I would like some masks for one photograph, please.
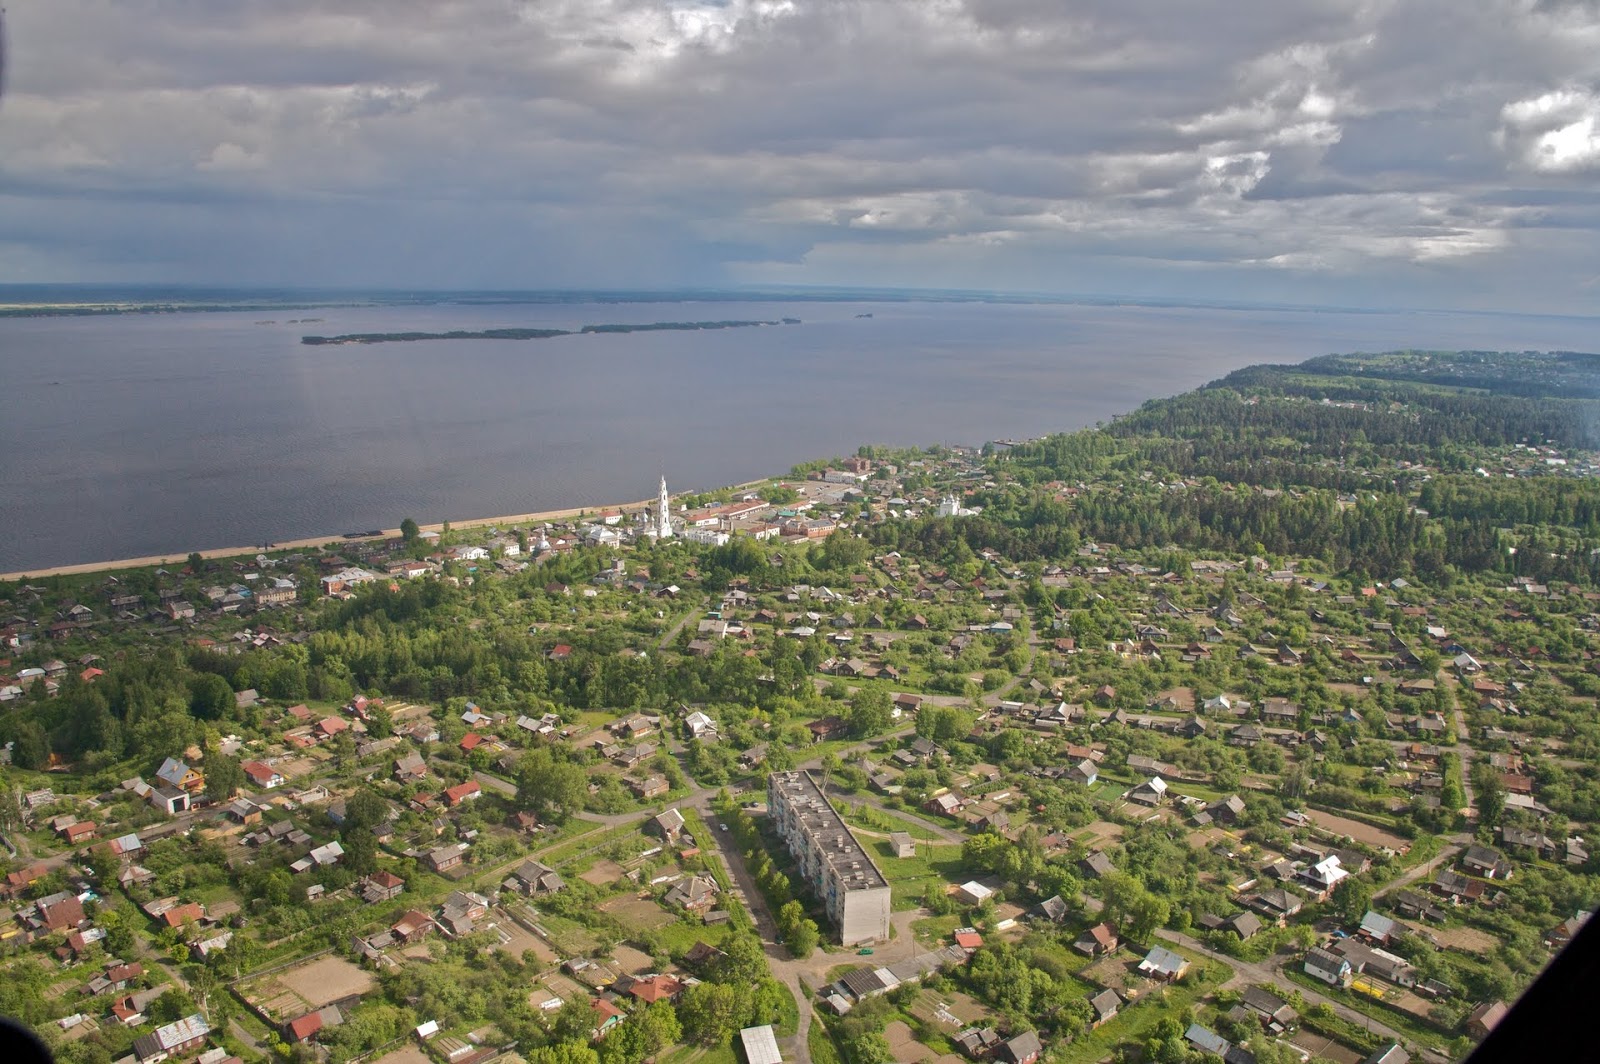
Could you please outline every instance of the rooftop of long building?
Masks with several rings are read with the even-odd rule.
[[[848,892],[888,886],[887,881],[866,851],[855,838],[808,772],[773,773],[770,779],[771,788],[781,793],[786,803],[794,812],[795,818],[814,846],[835,871],[843,888]]]

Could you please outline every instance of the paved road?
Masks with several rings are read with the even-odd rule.
[[[1298,991],[1309,1004],[1327,1004],[1343,1019],[1403,1044],[1408,1041],[1403,1035],[1366,1015],[1316,991],[1284,979],[1278,971],[1280,958],[1271,958],[1265,964],[1241,960],[1212,950],[1188,935],[1165,929],[1159,929],[1155,931],[1156,937],[1178,944],[1229,966],[1235,971],[1235,976],[1223,985],[1231,987],[1246,983],[1281,987]]]

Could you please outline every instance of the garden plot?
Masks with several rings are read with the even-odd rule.
[[[363,995],[373,989],[375,983],[371,974],[341,958],[328,956],[279,972],[251,985],[245,994],[247,1001],[276,1020],[292,1018],[342,999]]]
[[[623,895],[607,901],[600,906],[600,910],[617,919],[621,925],[629,930],[653,930],[673,923],[678,917],[666,911],[652,898],[640,898],[634,895]]]

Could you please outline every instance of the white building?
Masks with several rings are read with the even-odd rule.
[[[839,932],[841,945],[888,940],[891,896],[888,882],[807,772],[772,772],[768,785],[768,815],[798,863],[800,873],[806,877]]]
[[[647,535],[660,539],[671,538],[674,534],[671,522],[670,499],[666,481],[663,475],[660,481],[659,494],[654,522],[652,527],[647,531]]]

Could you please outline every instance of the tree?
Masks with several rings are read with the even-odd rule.
[[[640,1043],[646,1057],[652,1056],[667,1047],[676,1044],[682,1037],[681,1025],[671,1005],[665,1002],[659,1001],[635,1011],[629,1019],[629,1023],[637,1029]]]
[[[205,762],[205,794],[215,800],[228,800],[245,783],[245,776],[238,760],[219,753],[207,758]]]
[[[404,540],[408,545],[416,541],[420,533],[420,529],[416,521],[410,517],[403,519],[399,526],[401,534]]]
[[[200,673],[191,678],[189,705],[191,715],[202,720],[218,720],[229,714],[235,707],[234,691],[225,678],[212,673]]]
[[[199,552],[191,552],[187,558],[187,566],[191,573],[198,574],[204,570],[205,566],[205,560]]]
[[[559,758],[549,748],[537,748],[524,755],[518,767],[517,780],[518,785],[517,802],[543,819],[559,822],[582,808],[588,792],[588,777],[580,766]]]
[[[725,956],[716,959],[711,975],[718,981],[733,984],[753,984],[768,972],[768,963],[760,939],[753,933],[740,933],[729,938],[722,946]]]
[[[346,802],[344,826],[344,834],[350,834],[356,831],[370,831],[378,826],[388,815],[388,805],[380,795],[370,789],[361,789],[354,792]]]
[[[861,688],[852,698],[848,720],[851,733],[854,737],[863,738],[880,734],[888,730],[892,722],[892,707],[887,692],[879,688]]]
[[[1473,779],[1478,816],[1478,824],[1483,825],[1497,825],[1503,817],[1507,792],[1498,772],[1493,770],[1491,766],[1479,762],[1474,764]],[[1478,771],[1482,764],[1484,771]]]
[[[1352,875],[1342,879],[1332,892],[1330,899],[1330,908],[1347,924],[1358,923],[1370,908],[1373,891],[1372,886],[1362,878]]]
[[[683,1036],[692,1041],[704,1045],[726,1045],[742,1021],[739,1006],[738,994],[732,986],[715,983],[701,983],[686,990],[678,1007]]]
[[[49,736],[37,721],[25,721],[16,727],[14,733],[14,743],[12,755],[13,764],[20,768],[42,770],[49,766],[52,751]]]
[[[533,1049],[526,1054],[529,1064],[599,1064],[599,1054],[585,1042],[575,1041],[563,1041]]]

